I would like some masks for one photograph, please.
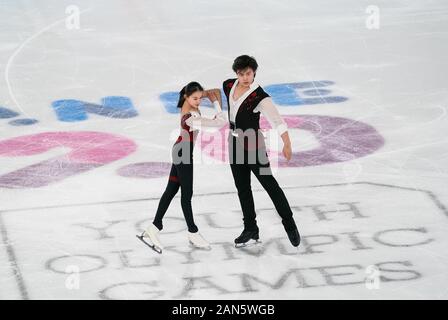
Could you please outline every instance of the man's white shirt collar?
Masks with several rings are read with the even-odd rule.
[[[239,99],[235,101],[233,97],[235,89],[238,83],[238,79],[237,78],[233,85],[230,92],[230,99],[229,99],[231,103],[233,108],[231,109],[233,117],[231,120],[235,121],[235,118],[239,108],[242,103],[247,97],[259,87],[259,84],[255,81],[251,84],[249,90],[246,91]]]

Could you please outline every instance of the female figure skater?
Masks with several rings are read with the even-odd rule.
[[[172,148],[172,164],[167,186],[160,200],[154,220],[149,226],[138,238],[158,253],[162,253],[163,247],[159,239],[159,233],[163,228],[162,220],[172,200],[180,188],[181,190],[181,205],[188,229],[187,235],[190,243],[199,248],[210,249],[209,243],[201,236],[194,221],[191,203],[193,192],[193,148],[198,132],[201,127],[210,127],[221,128],[226,122],[218,98],[221,100],[220,90],[212,90],[204,91],[203,87],[197,82],[189,82],[179,93],[179,99],[177,107],[181,109],[180,120],[181,132]],[[213,103],[216,113],[213,119],[202,117],[199,108],[202,96],[210,99]],[[150,243],[144,241],[149,239]]]

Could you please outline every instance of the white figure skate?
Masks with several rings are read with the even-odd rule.
[[[210,246],[209,242],[206,241],[199,232],[194,233],[188,232],[188,237],[190,244],[199,249],[211,250],[211,246]]]
[[[151,223],[151,225],[140,235],[136,235],[138,239],[139,239],[148,246],[152,249],[160,254],[162,253],[163,247],[159,239],[158,235],[160,231],[155,225]]]

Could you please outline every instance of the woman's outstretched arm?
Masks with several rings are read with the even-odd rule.
[[[215,97],[213,101],[214,109],[215,107],[216,113],[213,118],[209,118],[202,116],[196,112],[191,112],[192,116],[186,120],[186,124],[190,126],[191,130],[198,130],[210,128],[218,129],[225,125],[227,121],[219,103]]]
[[[204,97],[208,98],[212,103],[213,101],[213,97],[217,97],[216,98],[221,106],[222,106],[222,99],[221,90],[218,88],[212,88],[214,89],[210,89],[203,91],[203,97]]]

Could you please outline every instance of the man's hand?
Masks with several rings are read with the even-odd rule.
[[[288,161],[291,159],[292,155],[292,149],[288,131],[285,131],[281,136],[284,145],[283,148],[283,152],[282,150],[283,155],[287,160]]]
[[[208,98],[212,103],[217,100],[218,100],[218,99],[215,92],[212,90],[204,90],[202,94],[202,98]]]
[[[218,101],[222,106],[222,100],[221,93],[220,89],[216,88],[217,89],[210,89],[203,91],[202,98],[207,98],[213,103],[214,101]]]
[[[292,151],[291,144],[289,143],[285,144],[284,143],[282,154],[283,152],[283,156],[288,160],[286,161],[290,161],[290,160],[292,156]]]
[[[218,100],[217,96],[216,95],[213,91],[209,91],[211,92],[208,92],[208,96],[209,100],[213,103],[213,102]]]

